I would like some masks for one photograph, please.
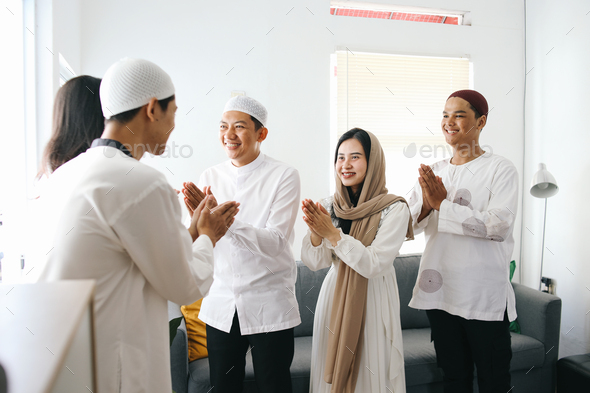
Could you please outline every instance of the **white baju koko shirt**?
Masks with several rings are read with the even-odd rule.
[[[167,300],[182,304],[189,304],[199,299],[208,289],[212,281],[213,265],[213,246],[208,236],[201,236],[193,243],[189,233],[181,222],[181,210],[175,193],[162,173],[124,154],[114,147],[94,147],[63,165],[50,176],[40,200],[47,217],[44,222],[48,261],[39,280],[46,281],[77,279],[96,279],[94,311],[98,392],[171,392],[169,333],[167,306]],[[74,373],[76,365],[70,365]]]
[[[410,214],[406,204],[402,202],[396,202],[382,211],[377,233],[371,245],[366,247],[358,240],[341,232],[341,239],[334,248],[326,238],[316,248],[312,245],[309,231],[303,240],[301,257],[303,262],[313,271],[332,266],[323,282],[318,298],[315,312],[311,362],[310,393],[330,393],[332,385],[324,382],[324,373],[328,343],[329,329],[334,293],[340,260],[368,279],[366,313],[360,361],[361,362],[355,392],[382,392],[405,393],[405,383],[403,345],[400,320],[400,302],[395,271],[393,263],[406,236]],[[331,215],[333,207],[333,197],[320,201]]]
[[[217,242],[215,249],[214,281],[208,294],[203,301],[199,317],[205,323],[224,332],[230,331],[234,314],[237,310],[241,334],[246,335],[289,329],[301,323],[295,294],[296,266],[293,254],[294,228],[300,196],[300,180],[297,170],[261,153],[253,162],[242,167],[234,167],[230,160],[208,169],[200,176],[199,187],[210,186],[219,204],[232,200],[240,203],[239,211],[234,222],[224,237]]]
[[[418,309],[438,309],[468,319],[491,321],[503,320],[506,310],[510,321],[516,320],[515,297],[509,278],[509,267],[514,245],[513,230],[517,209],[519,184],[517,171],[510,161],[500,156],[487,153],[466,164],[457,166],[450,163],[450,158],[431,165],[434,174],[441,177],[447,192],[447,197],[440,206],[440,211],[433,210],[422,222],[417,222],[422,206],[422,191],[418,181],[410,195],[409,203],[413,219],[415,234],[425,231],[426,245],[421,261],[418,277],[409,306]]]

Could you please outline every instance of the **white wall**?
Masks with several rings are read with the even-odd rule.
[[[40,161],[44,147],[51,134],[53,99],[59,87],[59,57],[60,53],[66,58],[76,74],[80,74],[80,37],[81,33],[80,0],[59,0],[47,1],[35,0],[34,4],[35,26],[27,26],[34,32],[35,46],[34,55],[27,58],[27,62],[34,62],[35,66],[34,79],[36,100],[34,109],[36,117],[36,144],[35,149],[29,148],[30,153],[36,155],[38,161]],[[25,38],[30,33],[25,31]]]
[[[22,218],[26,210],[26,156],[23,154],[26,148],[26,139],[24,133],[14,131],[24,129],[24,90],[23,53],[24,35],[18,33],[24,30],[22,2],[11,0],[3,3],[4,11],[0,15],[0,35],[11,39],[3,39],[0,43],[0,51],[4,59],[14,59],[14,61],[2,61],[0,69],[4,77],[0,83],[3,94],[0,98],[0,112],[3,116],[2,129],[0,133],[0,253],[4,254],[1,260],[0,273],[0,282],[6,283],[15,282],[20,275],[20,260],[23,253],[23,236],[19,236],[25,231]]]
[[[81,7],[81,72],[101,77],[111,63],[125,56],[146,58],[157,63],[170,74],[176,86],[179,109],[176,120],[177,126],[168,144],[191,145],[194,154],[188,158],[156,158],[145,161],[165,172],[173,187],[180,187],[182,181],[196,180],[203,169],[226,159],[217,139],[217,125],[224,105],[232,90],[241,90],[265,104],[269,111],[269,138],[263,144],[263,152],[298,168],[302,179],[302,196],[317,199],[328,195],[331,181],[328,170],[332,154],[330,147],[329,56],[338,45],[357,50],[443,56],[469,55],[473,62],[476,88],[485,94],[493,109],[481,143],[493,146],[494,152],[510,158],[519,170],[523,165],[523,133],[524,17],[522,1],[447,0],[445,8],[472,11],[473,27],[330,16],[328,0],[280,2],[268,0],[211,2],[177,1],[172,2],[103,0],[99,2],[84,1]],[[297,259],[305,226],[298,217],[294,250]],[[412,1],[395,2],[441,8],[440,2],[432,0]],[[517,224],[515,257],[519,255],[519,226]]]
[[[31,235],[30,226],[35,224],[34,204],[39,192],[36,181],[44,149],[51,134],[52,124],[53,103],[55,95],[60,86],[59,75],[59,55],[62,54],[68,61],[74,73],[80,73],[80,37],[81,33],[80,0],[29,0],[22,2],[23,6],[24,70],[25,95],[20,105],[24,112],[24,126],[15,129],[23,129],[25,144],[22,150],[14,144],[10,144],[12,153],[24,157],[22,168],[17,165],[25,174],[22,178],[26,186],[11,184],[6,189],[23,191],[18,200],[25,206],[18,214],[21,229],[10,234],[20,241],[12,242],[12,246],[18,249],[18,255],[25,255],[25,267],[15,279],[34,281],[40,272],[39,260],[35,257],[36,239]],[[27,221],[22,218],[27,215],[31,221]],[[9,160],[14,164],[18,160]],[[15,204],[11,207],[16,210]]]
[[[53,0],[53,13],[54,29],[53,40],[56,51],[54,51],[56,57],[58,52],[61,53],[72,67],[72,71],[77,74],[80,74],[81,25],[82,21],[81,17],[81,0]]]
[[[590,265],[588,261],[590,251],[588,214],[586,208],[590,191],[586,171],[590,169],[588,146],[590,142],[590,131],[585,116],[590,106],[590,78],[589,74],[590,64],[590,3],[586,0],[574,0],[566,2],[545,0],[527,2],[527,71],[535,67],[527,76],[526,107],[526,124],[525,179],[529,183],[540,161],[546,163],[548,169],[555,177],[560,188],[559,193],[548,200],[547,224],[543,275],[555,279],[557,294],[563,301],[561,324],[560,356],[590,352]],[[524,198],[523,228],[528,227],[531,231],[523,230],[524,283],[533,287],[538,286],[542,240],[543,200],[534,198],[526,192]]]
[[[4,147],[0,168],[2,191],[0,206],[4,214],[4,244],[0,246],[11,250],[7,257],[14,268],[4,279],[10,281],[17,281],[26,275],[20,268],[21,255],[25,256],[25,271],[29,272],[34,261],[29,260],[31,245],[34,241],[28,234],[30,230],[29,223],[23,219],[31,202],[36,195],[34,188],[34,180],[38,171],[42,152],[51,131],[53,98],[59,86],[58,67],[58,54],[63,50],[71,54],[79,66],[79,41],[80,33],[79,0],[42,1],[38,0],[16,1],[7,1],[0,25],[7,30],[15,23],[21,25],[17,32],[4,30],[2,52],[8,61],[1,65],[7,84],[2,86],[7,105],[0,105],[7,114],[0,146]],[[19,47],[18,53],[10,49],[12,44]],[[18,87],[18,92],[11,90]]]

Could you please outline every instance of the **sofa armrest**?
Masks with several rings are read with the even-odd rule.
[[[171,367],[172,388],[175,393],[188,393],[188,377],[189,373],[188,364],[188,343],[185,323],[183,319],[177,331],[177,334],[170,349]]]
[[[172,388],[175,393],[188,393],[188,378],[189,374],[188,359],[188,339],[184,317],[183,318],[170,348],[171,375],[172,383]],[[168,308],[169,319],[175,318],[182,315],[179,306],[169,301]]]
[[[513,283],[516,300],[517,318],[521,329],[521,333],[541,341],[544,345],[546,354],[545,360],[545,364],[556,362],[558,356],[560,333],[561,312],[562,302],[560,298],[556,296],[538,291],[517,283]]]

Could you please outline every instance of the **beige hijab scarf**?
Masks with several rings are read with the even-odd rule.
[[[354,392],[359,370],[367,295],[368,279],[362,276],[345,264],[341,262],[339,267],[330,320],[329,336],[324,378],[326,382],[332,384],[331,392]],[[351,203],[348,192],[335,172],[336,188],[333,206],[336,217],[352,221],[350,235],[361,242],[368,247],[374,240],[383,209],[398,201],[406,202],[404,198],[390,194],[385,186],[385,171],[386,165],[383,151],[378,139],[372,133],[366,132],[370,136],[371,146],[367,171],[358,202],[356,207]],[[413,239],[412,223],[410,218],[406,235],[408,239]]]

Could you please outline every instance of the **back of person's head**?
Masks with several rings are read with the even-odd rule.
[[[156,98],[163,111],[167,111],[168,103],[174,100],[175,88],[169,75],[157,65],[149,61],[141,59],[124,58],[112,65],[105,74],[100,89],[100,95],[103,113],[107,123],[113,121],[123,124],[130,122],[139,112],[142,107],[150,102],[151,98]]]
[[[88,149],[93,140],[100,137],[104,128],[104,122],[99,95],[99,90],[101,79],[86,75],[82,75],[68,80],[58,91],[54,101],[52,131],[51,137],[45,148],[39,177],[44,174],[49,175],[62,165]]]

